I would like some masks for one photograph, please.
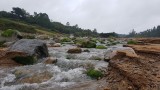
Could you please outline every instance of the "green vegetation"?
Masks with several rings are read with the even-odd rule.
[[[1,36],[6,37],[10,37],[14,34],[18,32],[15,30],[10,29],[3,31],[1,34]]]
[[[5,30],[10,29],[17,30],[21,32],[32,33],[36,33],[36,31],[34,27],[33,26],[22,23],[21,23],[17,21],[10,20],[8,19],[0,18],[0,27],[1,25],[0,30]]]
[[[96,43],[91,41],[84,41],[81,43],[81,47],[84,48],[96,48]]]
[[[96,49],[107,49],[107,47],[103,45],[100,45],[96,46]]]
[[[61,42],[71,42],[71,39],[66,37],[62,39],[61,38]]]
[[[5,47],[4,43],[7,41],[0,41],[0,47]]]
[[[24,35],[23,38],[28,39],[34,39],[37,38],[33,35]]]
[[[31,65],[35,63],[36,61],[36,59],[32,56],[24,56],[26,57],[21,56],[17,56],[13,58],[12,59],[18,63],[25,65]]]
[[[134,29],[125,37],[160,37],[160,25],[156,26],[158,27],[153,27],[152,29],[148,29],[144,31],[137,33]]]
[[[46,13],[40,13],[34,12],[34,13],[32,16],[30,13],[23,9],[18,7],[14,7],[13,6],[12,11],[8,12],[4,11],[0,11],[0,18],[2,18],[3,18],[3,21],[2,19],[1,19],[0,24],[0,30],[5,30],[11,28],[9,29],[14,29],[18,30],[22,32],[32,33],[36,33],[36,28],[31,25],[33,25],[39,26],[39,27],[48,29],[53,32],[61,33],[66,34],[73,34],[73,35],[78,37],[79,36],[90,36],[94,37],[98,36],[97,30],[96,29],[92,30],[88,29],[83,29],[78,27],[78,24],[71,26],[69,22],[68,21],[66,25],[61,24],[63,23],[57,22],[53,22]],[[4,20],[4,18],[10,19],[11,20],[5,21],[7,20]],[[29,24],[30,24],[30,25],[26,25]],[[23,21],[23,25],[22,23]],[[24,24],[25,23],[27,24]]]
[[[119,37],[117,36],[119,35],[114,32],[110,33],[100,33],[100,37],[104,38],[117,37]]]
[[[74,38],[74,40],[73,40],[75,44],[80,45],[84,42],[84,39],[80,38]]]
[[[126,43],[129,44],[137,44],[137,42],[133,40],[130,40]]]
[[[97,70],[93,69],[88,69],[90,70],[87,70],[86,74],[92,78],[94,79],[98,79],[102,77],[103,77],[103,73]]]

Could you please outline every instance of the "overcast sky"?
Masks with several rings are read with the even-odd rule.
[[[129,32],[133,29],[134,29],[138,32],[148,29],[152,28],[155,26],[160,25],[160,0],[0,0],[0,10],[11,11],[12,7],[18,7],[23,8],[30,13],[33,14],[33,12],[42,12],[47,13],[52,20],[55,21],[62,22],[60,23],[66,24],[66,22],[70,22],[71,26],[77,24],[82,28],[88,29],[92,29],[96,28],[98,32],[112,32],[123,33],[125,34]]]

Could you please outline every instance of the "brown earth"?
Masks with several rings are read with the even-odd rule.
[[[136,40],[140,42],[147,43],[156,44],[160,44],[160,38],[149,38],[151,39],[145,38],[137,38]]]
[[[134,57],[136,58],[126,56],[124,53],[119,52],[113,59],[109,61],[109,67],[107,75],[107,82],[109,82],[106,88],[108,88],[105,90],[160,90],[160,45],[127,45],[128,47],[132,47],[136,52],[138,56],[139,57]]]
[[[25,54],[21,52],[8,52],[6,48],[1,48],[0,51],[0,67],[8,67],[21,66],[21,64],[19,64],[12,60],[13,57],[18,56],[25,56]]]

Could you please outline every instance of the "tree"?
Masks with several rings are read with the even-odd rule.
[[[27,15],[27,14],[25,10],[18,7],[13,7],[12,9],[14,10],[10,12],[15,15],[19,18],[25,19]]]
[[[35,14],[34,18],[36,22],[36,24],[40,25],[47,28],[50,28],[51,24],[50,26],[51,23],[49,18],[47,14],[45,13],[38,13],[40,14]]]
[[[95,28],[94,27],[93,33],[97,33],[97,29]]]
[[[77,23],[76,25],[74,25],[75,28],[79,28]]]
[[[136,35],[136,31],[134,29],[129,33],[128,37],[135,37]]]
[[[66,26],[70,26],[70,23],[68,22],[67,21]]]

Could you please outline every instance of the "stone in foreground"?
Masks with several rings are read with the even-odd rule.
[[[23,39],[16,42],[16,43],[9,47],[8,52],[21,52],[25,54],[26,55],[20,56],[18,56],[12,57],[13,60],[17,62],[25,65],[30,64],[36,63],[38,60],[39,59],[44,58],[49,56],[48,51],[48,49],[46,45],[43,41],[34,39],[30,40],[32,39]]]

